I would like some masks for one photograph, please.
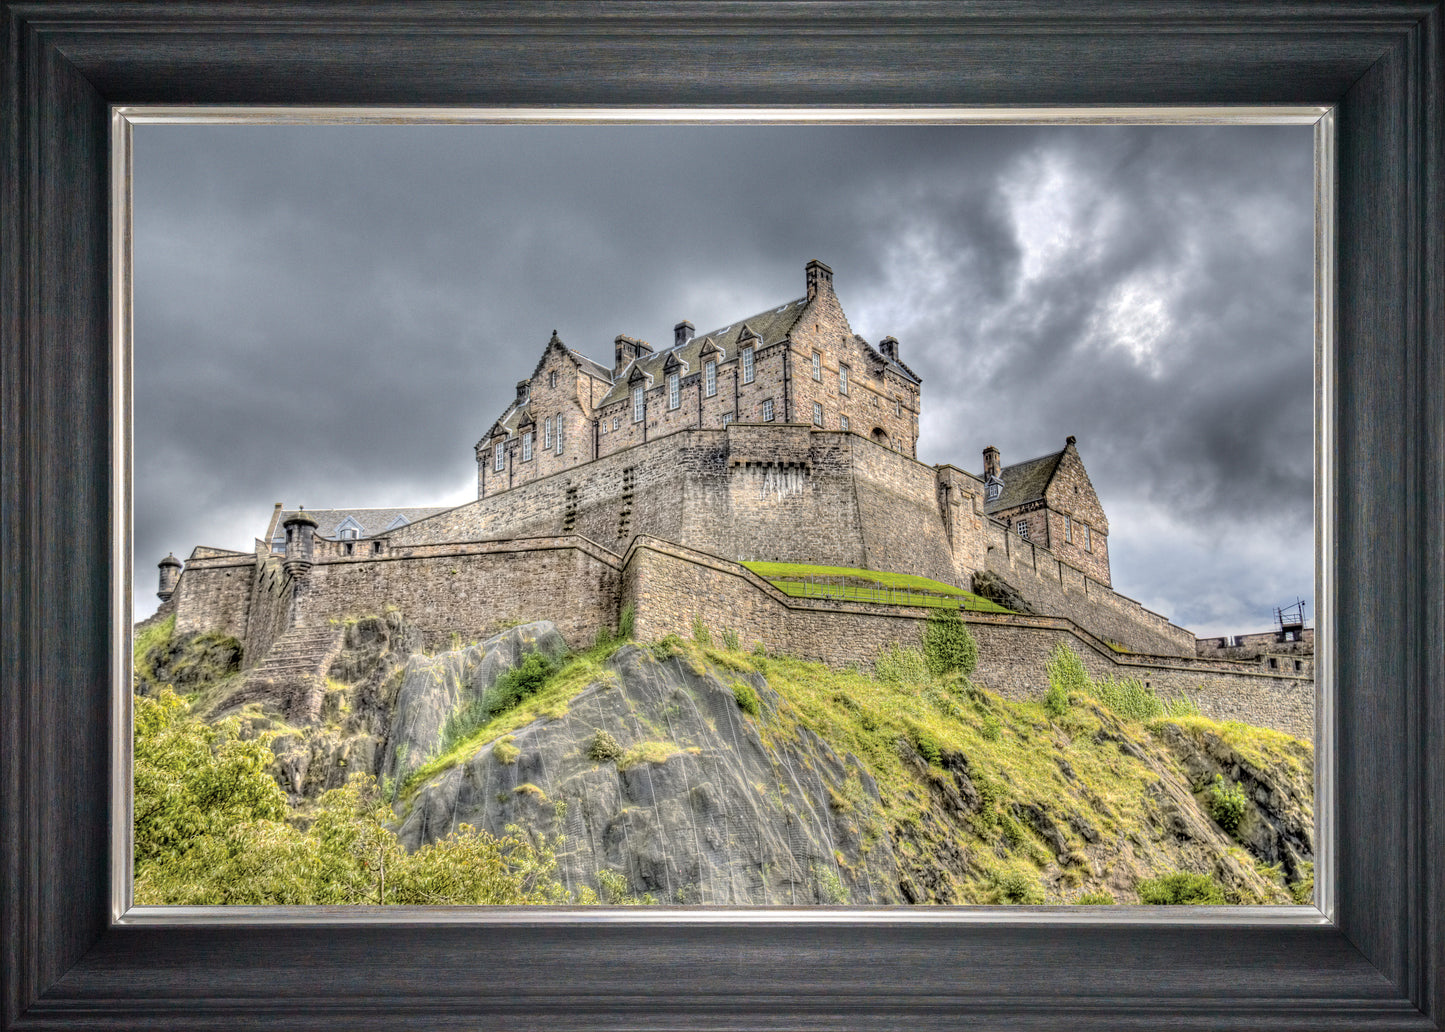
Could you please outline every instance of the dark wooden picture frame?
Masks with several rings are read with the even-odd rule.
[[[0,703],[0,1028],[992,1028],[1440,1028],[1445,1020],[1445,598],[1445,218],[1445,13],[1440,2],[1403,3],[741,4],[164,3],[3,3],[4,78],[0,118],[0,365],[3,635]],[[111,355],[110,106],[127,104],[800,106],[943,105],[1334,105],[1337,244],[1322,273],[1333,278],[1331,410],[1322,414],[1331,468],[1321,566],[1335,597],[1320,637],[1335,681],[1333,747],[1322,752],[1337,840],[1322,913],[1304,921],[1257,913],[1149,922],[1122,910],[1080,921],[1056,910],[960,916],[942,911],[702,912],[449,914],[399,922],[375,911],[327,918],[270,907],[235,923],[208,918],[126,921],[113,912],[111,675],[124,647],[111,632],[118,573],[112,561],[113,434],[125,432]]]

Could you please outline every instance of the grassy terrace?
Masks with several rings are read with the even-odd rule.
[[[1011,611],[991,601],[957,587],[916,575],[873,571],[863,569],[790,563],[748,561],[741,564],[789,596],[834,599],[884,604],[929,607],[957,606],[968,611],[1006,613]]]

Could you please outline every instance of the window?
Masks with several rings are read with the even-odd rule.
[[[554,371],[550,371],[548,379],[548,386],[555,389],[557,380],[557,373]]]
[[[812,378],[817,381],[821,381],[821,354],[815,351],[812,354]]]
[[[640,422],[644,419],[645,408],[644,399],[644,388],[640,386],[633,389],[633,423]]]
[[[850,431],[850,423],[847,415],[842,415],[840,418],[840,429],[844,431]]]
[[[849,394],[849,368],[845,365],[840,364],[839,369],[839,392],[844,395]]]
[[[902,411],[901,401],[895,403],[895,415],[901,417]]]
[[[377,540],[372,542],[372,554],[377,555],[381,554],[383,549],[383,543],[379,540]]]
[[[612,423],[612,430],[617,431],[620,427],[620,416],[614,416]]]
[[[1084,535],[1084,547],[1086,552],[1092,552],[1092,547],[1091,530],[1086,524],[1083,529]]]
[[[715,361],[710,361],[705,364],[705,395],[712,398],[716,393],[716,372],[717,366]]]
[[[498,442],[494,447],[494,471],[502,471],[505,465],[504,450],[504,445]]]
[[[350,542],[347,542],[342,545],[342,554],[346,556],[350,556],[354,554],[354,543]]]
[[[773,400],[770,398],[764,400],[762,404],[762,417],[764,422],[772,421],[774,417]]]
[[[354,527],[348,527],[341,530],[339,536],[343,540],[349,540],[353,541],[358,539],[359,535],[358,529]]]
[[[669,409],[676,409],[680,407],[680,374],[675,372],[668,375],[667,381],[668,387],[668,405]]]
[[[1278,667],[1278,663],[1276,658],[1270,657],[1268,661],[1268,665],[1270,670],[1276,670]]]
[[[559,415],[556,417],[555,432],[555,451],[559,456],[562,452],[563,422],[563,416]]]
[[[747,347],[742,350],[742,382],[745,384],[754,382],[754,349],[751,347]]]
[[[734,419],[734,415],[731,411],[723,414],[722,421],[722,425],[725,427],[729,425]]]
[[[285,537],[278,537],[273,539],[271,549],[273,553],[284,553],[285,549]]]
[[[1298,672],[1302,671],[1302,661],[1298,660],[1294,660],[1294,671]]]
[[[526,431],[522,437],[522,461],[530,461],[532,457],[533,431]]]
[[[815,426],[823,427],[823,408],[820,402],[813,402],[813,422]]]
[[[1026,540],[1029,538],[1029,532],[1028,521],[1025,519],[1020,519],[1017,524],[1017,530],[1020,537]]]
[[[553,439],[552,429],[553,425],[551,417],[546,417],[544,424],[544,449],[549,449],[552,447]]]
[[[1071,519],[1069,515],[1064,515],[1063,519],[1064,527],[1064,534],[1065,542],[1072,543],[1073,539]]]

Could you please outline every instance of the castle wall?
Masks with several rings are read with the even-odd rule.
[[[177,634],[213,631],[241,639],[245,639],[255,559],[252,555],[207,549],[196,549],[184,567],[174,593]]]
[[[928,610],[859,603],[789,598],[737,564],[649,537],[638,537],[625,559],[623,579],[629,600],[636,604],[636,636],[652,641],[669,633],[692,637],[694,620],[702,620],[717,641],[724,630],[736,631],[745,649],[760,641],[769,650],[841,665],[852,662],[871,667],[879,649],[893,641],[918,646]],[[1062,618],[966,613],[964,617],[979,644],[979,665],[973,677],[989,688],[1014,699],[1038,699],[1047,688],[1046,660],[1059,642],[1079,652],[1091,677],[1138,678],[1165,697],[1187,694],[1207,716],[1273,728],[1307,739],[1312,738],[1315,691],[1311,678],[1265,674],[1233,662],[1170,656],[1120,655],[1085,630]]]
[[[1193,634],[1113,590],[993,522],[987,526],[988,546],[986,568],[998,574],[1014,586],[1025,600],[1044,613],[1066,617],[1094,634],[1120,644],[1133,651],[1156,654],[1190,656],[1196,653]]]
[[[253,574],[242,660],[243,668],[247,669],[260,663],[274,642],[289,627],[294,582],[284,571],[280,558],[270,554],[266,544],[258,542],[259,551]]]
[[[865,567],[876,570],[914,573],[947,583],[969,585],[967,580],[960,582],[938,504],[938,472],[909,458],[856,437],[849,438],[866,558]]]
[[[320,626],[329,621],[380,613],[393,609],[421,632],[428,648],[445,647],[457,633],[465,640],[483,638],[509,624],[549,618],[574,649],[591,644],[600,628],[615,627],[620,583],[617,558],[580,539],[555,537],[392,550],[382,557],[335,558],[317,562],[295,585],[295,627]]]

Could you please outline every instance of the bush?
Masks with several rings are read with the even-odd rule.
[[[910,728],[910,739],[917,752],[931,765],[939,765],[941,761],[941,748],[936,738],[925,728],[915,725]]]
[[[935,677],[954,672],[967,676],[976,668],[978,654],[977,645],[967,626],[962,619],[956,606],[947,606],[934,611],[927,620],[923,636],[923,653],[929,670]]]
[[[993,878],[993,892],[994,902],[1009,904],[1042,904],[1045,900],[1045,895],[1037,880],[1019,871],[1011,871]]]
[[[1136,887],[1141,903],[1152,905],[1221,905],[1226,902],[1222,889],[1210,876],[1188,872],[1177,872],[1158,878],[1141,880]]]
[[[928,680],[928,667],[922,652],[917,647],[905,647],[894,641],[885,649],[879,651],[875,661],[875,672],[877,680],[898,688],[919,686]]]
[[[732,685],[733,694],[739,708],[750,715],[756,717],[760,715],[761,710],[760,699],[752,686],[742,681],[735,681]]]
[[[738,632],[732,629],[724,629],[721,633],[722,640],[724,648],[729,651],[734,652],[740,651],[740,640]]]
[[[539,691],[558,668],[557,664],[544,653],[534,652],[526,656],[522,663],[500,675],[489,690],[480,697],[472,699],[452,713],[444,727],[438,754],[443,755],[496,717],[506,712]]]
[[[1051,717],[1061,717],[1067,712],[1071,694],[1087,692],[1090,685],[1082,660],[1074,650],[1060,642],[1055,647],[1046,665],[1046,670],[1049,681],[1049,688],[1044,697],[1044,708]]]
[[[677,634],[669,633],[649,647],[655,659],[661,661],[683,652],[686,647],[683,641]]]
[[[618,639],[622,641],[630,640],[634,637],[636,609],[635,604],[630,603],[622,609],[619,617],[618,634]]]
[[[1111,905],[1116,902],[1112,894],[1106,891],[1097,891],[1082,894],[1076,901],[1078,905]]]
[[[587,751],[587,755],[590,760],[601,763],[617,759],[623,755],[623,751],[611,734],[604,729],[597,729]]]
[[[1207,806],[1211,816],[1222,829],[1231,835],[1237,830],[1246,810],[1247,798],[1242,788],[1238,785],[1225,779],[1222,774],[1216,774],[1214,782],[1208,790]]]
[[[692,622],[693,639],[696,644],[704,648],[711,648],[712,642],[710,631],[699,615],[695,615]]]
[[[1001,737],[1002,725],[1000,718],[990,713],[983,716],[979,729],[980,736],[989,741],[999,741]]]

